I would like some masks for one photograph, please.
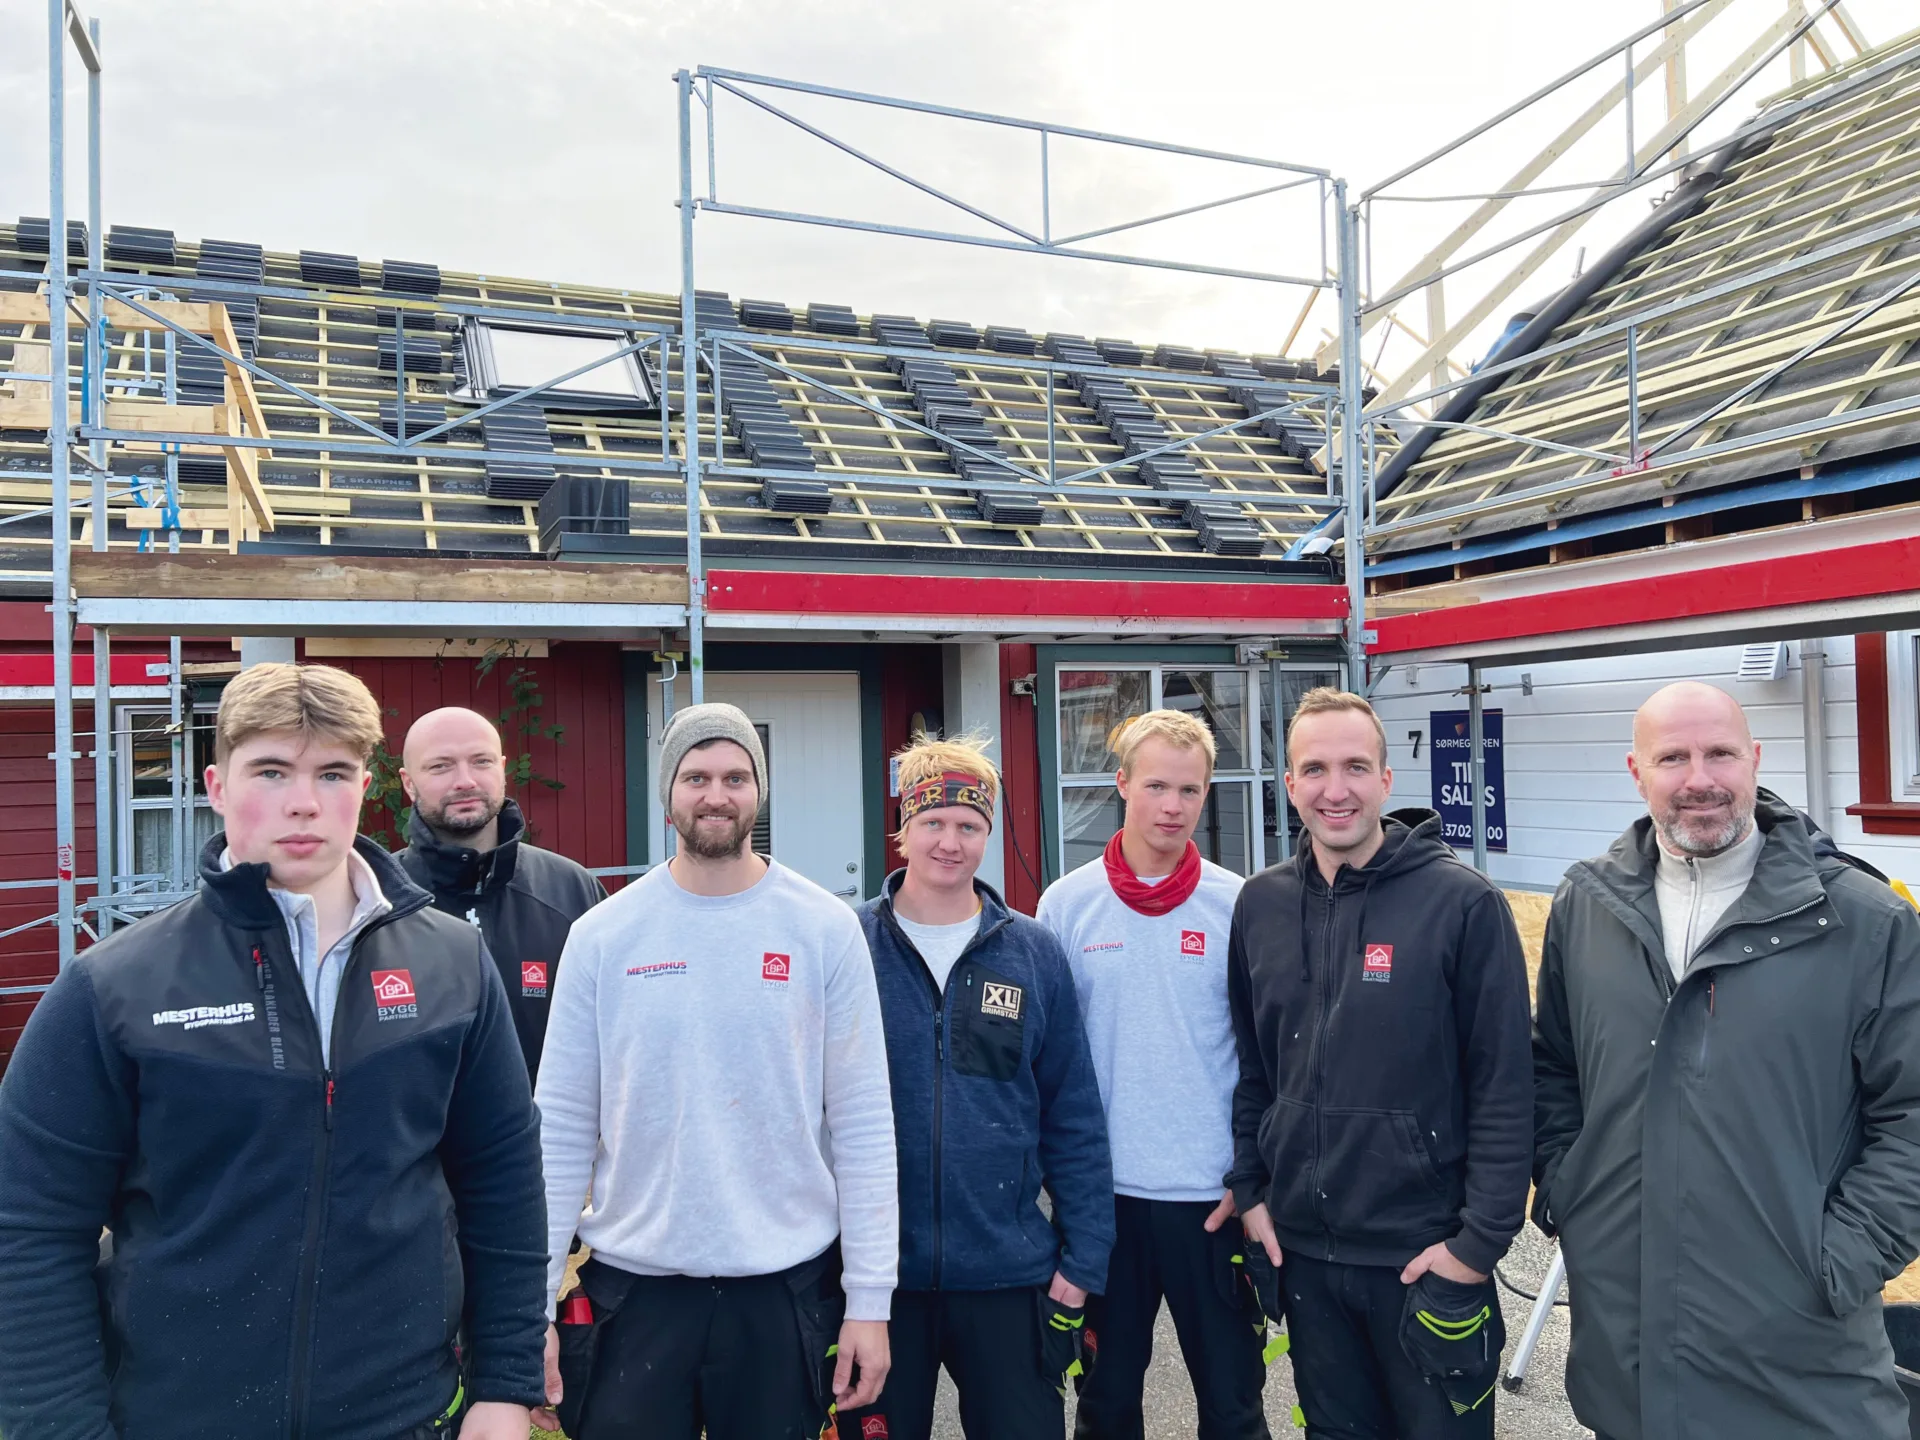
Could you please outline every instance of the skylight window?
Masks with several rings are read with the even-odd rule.
[[[651,379],[635,354],[617,354],[631,339],[624,334],[540,329],[475,322],[468,324],[464,337],[470,387],[477,396],[495,398],[534,386],[600,359],[601,363],[534,398],[548,409],[568,405],[657,408],[658,401]]]

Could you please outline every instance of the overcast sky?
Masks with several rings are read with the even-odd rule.
[[[106,54],[105,204],[108,221],[168,227],[181,234],[437,262],[445,267],[674,292],[679,278],[674,69],[709,64],[1323,167],[1363,188],[1658,15],[1657,0],[1546,5],[1534,0],[1300,0],[910,4],[896,0],[302,0],[97,0]],[[1276,348],[1300,306],[1303,291],[708,215],[697,222],[698,285],[743,296],[843,302],[856,308],[1260,350]],[[721,199],[974,231],[979,224],[860,169],[802,134],[729,98],[715,109]],[[1016,224],[1038,226],[1038,143],[1031,133],[954,126],[799,97],[771,97],[786,108]],[[1258,187],[1273,174],[1056,141],[1051,150],[1056,235]],[[1316,190],[1309,188],[1102,244],[1290,274],[1320,270]],[[39,0],[0,0],[0,216],[46,213],[46,6]],[[1620,71],[1616,62],[1553,108],[1484,141],[1425,189],[1489,188]],[[1457,207],[1402,205],[1375,217],[1377,285],[1464,212]],[[1776,0],[1734,0],[1690,78],[1697,89],[1784,7]],[[77,62],[70,65],[71,204],[84,215],[84,90]],[[1849,8],[1875,42],[1893,37],[1911,0],[1850,0]],[[1626,139],[1616,121],[1566,162],[1596,173],[1620,162]],[[1640,139],[1664,119],[1658,83],[1642,88]],[[1562,283],[1574,261],[1560,258],[1520,299]],[[1719,130],[1752,112],[1756,88],[1709,124]],[[1307,329],[1333,324],[1328,304]]]

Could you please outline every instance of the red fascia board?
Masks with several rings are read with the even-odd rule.
[[[0,653],[0,687],[52,687],[56,675],[51,653]],[[110,682],[115,686],[137,686],[160,685],[167,683],[164,676],[149,676],[146,668],[149,663],[164,665],[168,663],[167,653],[129,654],[116,652],[111,655]],[[77,686],[91,686],[93,682],[93,663],[90,655],[75,655],[72,662],[72,683]]]
[[[1331,584],[1136,581],[814,572],[714,570],[707,576],[706,603],[710,611],[807,615],[924,615],[948,621],[958,618],[1044,618],[1275,621],[1344,619],[1349,608],[1345,587]]]
[[[1556,634],[1868,597],[1920,589],[1920,538],[1907,538],[1640,579],[1576,587],[1535,595],[1442,608],[1378,620],[1372,653],[1384,654]]]

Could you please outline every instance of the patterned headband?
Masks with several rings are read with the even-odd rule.
[[[901,821],[903,825],[924,811],[949,806],[966,806],[974,809],[987,818],[990,826],[994,818],[992,795],[976,777],[958,772],[946,772],[939,776],[929,778],[905,792],[901,798]]]

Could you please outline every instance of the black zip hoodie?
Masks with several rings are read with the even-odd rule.
[[[572,923],[607,896],[596,878],[574,861],[525,841],[525,822],[518,804],[509,798],[498,816],[498,845],[484,852],[441,840],[415,810],[410,819],[407,846],[394,856],[415,883],[429,892],[437,909],[466,921],[480,931],[499,970],[531,1081],[536,1075],[547,1026],[553,984]]]
[[[1297,856],[1248,880],[1236,905],[1229,948],[1229,1000],[1241,1066],[1233,1104],[1234,1168],[1227,1178],[1242,1210],[1267,1203],[1281,1247],[1330,1261],[1399,1267],[1439,1240],[1474,1271],[1489,1272],[1523,1224],[1531,1155],[1532,1095],[1529,1001],[1523,952],[1501,891],[1442,843],[1440,818],[1430,810],[1403,810],[1384,818],[1385,842],[1364,868],[1341,867],[1328,885],[1305,838]]]
[[[219,865],[226,837],[215,834],[202,853],[200,893],[87,949],[61,973],[31,1017],[0,1089],[0,1426],[8,1440],[361,1440],[405,1434],[443,1414],[461,1384],[453,1346],[464,1325],[468,1399],[543,1404],[546,1232],[537,1119],[496,973],[476,932],[436,913],[386,852],[363,838],[355,843],[393,907],[356,935],[342,975],[328,1061],[263,864]],[[112,1230],[113,1255],[95,1285],[102,1227]]]

